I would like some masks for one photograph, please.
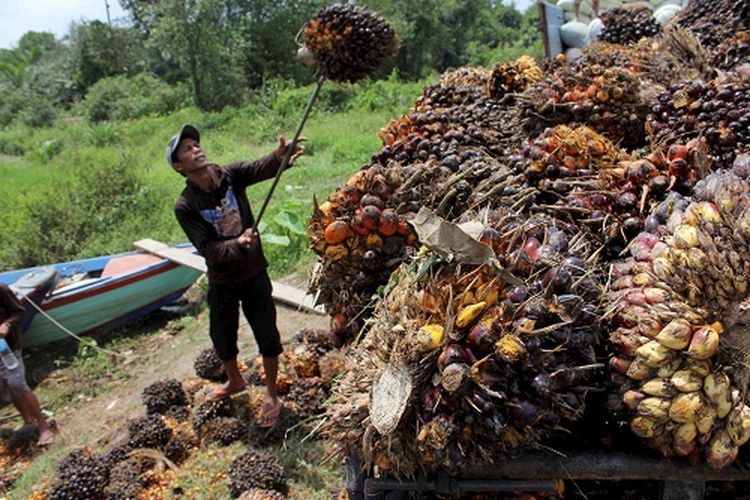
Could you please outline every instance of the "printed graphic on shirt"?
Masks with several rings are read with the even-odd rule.
[[[217,233],[218,237],[222,239],[233,238],[239,236],[242,231],[242,223],[240,215],[238,203],[230,185],[221,201],[221,205],[213,209],[207,209],[200,212],[203,218],[213,226]]]

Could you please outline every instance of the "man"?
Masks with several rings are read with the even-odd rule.
[[[25,309],[12,290],[5,283],[0,283],[0,338],[4,338],[9,345],[18,362],[17,366],[11,370],[0,361],[0,399],[6,402],[11,402],[17,409],[21,415],[25,425],[37,425],[39,430],[38,446],[48,446],[54,441],[54,433],[41,410],[38,400],[27,384],[21,350],[22,339],[20,329],[20,325],[25,313]]]
[[[223,166],[209,163],[200,145],[200,132],[192,125],[185,125],[169,142],[167,148],[167,161],[175,170],[187,178],[187,184],[174,207],[176,218],[189,239],[206,261],[208,269],[208,303],[210,310],[210,336],[216,353],[223,362],[228,379],[226,383],[212,391],[206,398],[212,402],[244,390],[245,384],[237,366],[237,344],[240,305],[251,327],[263,359],[267,392],[263,406],[260,425],[266,427],[275,425],[281,406],[276,387],[279,355],[282,351],[280,335],[276,326],[276,311],[271,295],[271,284],[266,269],[268,264],[263,254],[259,235],[253,231],[254,219],[245,191],[247,186],[274,177],[281,165],[283,156],[291,145],[279,135],[279,146],[274,152],[255,161],[242,161]],[[305,151],[298,145],[290,158],[290,164]]]

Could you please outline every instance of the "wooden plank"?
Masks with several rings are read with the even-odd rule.
[[[174,248],[164,243],[151,239],[143,239],[132,243],[137,248],[170,260],[184,266],[206,273],[207,269],[204,258],[199,255],[186,251]]]
[[[314,297],[295,287],[274,281],[272,283],[273,291],[272,296],[276,301],[301,309],[318,314],[325,315],[325,311],[323,307],[319,305],[315,305]]]
[[[204,258],[196,254],[171,247],[164,243],[151,239],[143,239],[132,243],[136,248],[170,260],[177,263],[205,273],[207,269]],[[325,314],[323,307],[315,304],[314,298],[310,295],[299,289],[279,282],[272,282],[273,291],[272,296],[278,302],[310,312],[323,315]]]

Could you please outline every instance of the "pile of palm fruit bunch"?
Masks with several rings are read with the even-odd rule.
[[[720,170],[700,181],[691,197],[672,196],[654,211],[661,224],[653,233],[641,233],[632,243],[630,258],[613,266],[609,298],[612,330],[609,337],[615,354],[609,361],[620,389],[613,399],[613,408],[627,414],[632,431],[666,457],[685,456],[694,461],[705,459],[714,469],[725,467],[736,459],[739,449],[750,437],[750,409],[746,397],[748,377],[748,341],[745,327],[750,267],[750,198],[748,181],[732,171]],[[735,172],[747,176],[747,165],[738,165]]]
[[[693,32],[703,47],[711,54],[711,64],[720,69],[729,69],[746,62],[750,62],[750,55],[747,50],[748,44],[748,32],[750,32],[750,3],[746,0],[691,0],[686,8],[678,16],[676,20],[678,25]]]
[[[322,432],[366,464],[403,478],[419,469],[481,464],[548,443],[562,428],[574,433],[596,389],[611,393],[610,404],[593,409],[600,419],[626,425],[665,456],[679,456],[720,468],[733,462],[750,429],[738,343],[729,318],[741,307],[746,282],[744,201],[738,201],[746,182],[725,172],[740,157],[747,177],[747,67],[712,66],[718,45],[701,45],[697,18],[636,44],[595,43],[574,62],[559,58],[539,66],[541,78],[512,89],[513,64],[495,66],[495,71],[462,69],[448,73],[436,84],[427,86],[408,114],[391,121],[378,132],[385,146],[317,211],[309,227],[310,242],[320,257],[316,289],[337,327],[354,325],[359,335],[345,350],[347,366],[333,387]],[[376,174],[386,180],[382,206],[412,225],[423,207],[452,222],[481,222],[486,228],[478,238],[493,248],[498,263],[513,279],[482,266],[451,261],[423,240],[398,255],[375,254],[376,260],[334,261],[326,256],[325,225],[340,221],[350,226],[362,204],[344,202],[351,187]],[[372,393],[395,367],[404,367],[411,384],[398,421],[387,428],[375,424],[380,406]],[[720,2],[719,15],[729,4],[737,20],[745,2]],[[561,263],[576,258],[577,278]]]
[[[652,104],[646,126],[651,142],[655,145],[674,142],[674,140],[701,136],[705,137],[709,145],[709,154],[718,168],[729,168],[737,153],[750,152],[750,72],[739,72],[729,72],[708,82],[698,81],[689,81],[672,84],[658,96],[657,101]]]
[[[411,476],[419,467],[455,469],[467,464],[481,464],[540,443],[554,433],[564,433],[567,425],[583,416],[587,392],[601,383],[606,365],[597,358],[594,347],[600,344],[599,278],[596,273],[594,246],[583,232],[546,214],[523,215],[504,210],[465,216],[466,221],[482,222],[480,241],[487,245],[510,277],[497,274],[488,266],[445,261],[433,252],[425,251],[398,271],[391,290],[378,305],[367,333],[353,349],[356,361],[337,383],[327,413],[329,425],[322,428],[325,436],[338,442],[364,462],[401,476]],[[385,365],[402,363],[410,371],[413,387],[398,427],[391,433],[380,433],[370,420],[369,390]]]
[[[541,80],[543,75],[542,70],[534,59],[528,56],[522,56],[514,62],[504,63],[497,63],[493,68],[492,72],[488,81],[487,92],[489,96],[495,99],[502,99],[507,93],[517,93],[525,91],[528,86]]]
[[[412,251],[417,241],[407,222],[422,206],[432,207],[440,215],[450,218],[456,217],[468,209],[473,186],[508,169],[498,160],[519,145],[524,135],[511,123],[519,123],[514,108],[504,105],[486,95],[488,75],[482,72],[458,70],[444,76],[441,83],[426,88],[416,102],[411,113],[391,122],[379,132],[385,147],[324,202],[316,207],[308,226],[308,236],[313,250],[321,257],[311,287],[332,318],[333,331],[342,339],[349,338],[359,331],[369,313],[368,305],[377,289]]]
[[[305,49],[309,50],[327,78],[341,82],[354,82],[372,74],[380,67],[387,58],[395,54],[400,46],[394,30],[384,19],[364,7],[347,4],[337,4],[322,8],[304,27],[302,33],[302,40]]]
[[[658,34],[661,30],[661,26],[652,16],[652,12],[648,7],[642,6],[624,7],[611,9],[601,14],[600,17],[601,21],[604,26],[600,35],[599,39],[605,42],[623,45],[627,45],[637,42],[644,37],[652,37]]]

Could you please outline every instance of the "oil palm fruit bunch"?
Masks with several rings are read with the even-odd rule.
[[[188,458],[192,449],[198,444],[195,436],[192,432],[188,433],[180,429],[179,431],[175,432],[170,440],[164,447],[164,455],[170,460],[176,464],[180,464]]]
[[[239,498],[242,500],[282,500],[286,498],[286,496],[280,492],[275,490],[271,490],[256,488],[252,488],[242,493],[242,494]]]
[[[48,494],[48,498],[58,500],[74,498],[87,499],[95,499],[102,498],[104,489],[107,483],[107,472],[101,461],[101,456],[87,448],[80,448],[72,452],[62,460],[58,467],[58,473]]]
[[[524,54],[514,62],[506,63],[497,63],[493,69],[487,85],[487,91],[489,96],[495,99],[500,99],[509,93],[514,93],[523,92],[530,85],[541,81],[543,75],[542,70],[533,58]]]
[[[738,450],[750,437],[750,410],[743,392],[746,367],[747,341],[741,333],[743,302],[748,296],[747,276],[750,269],[749,227],[750,199],[747,182],[731,172],[717,171],[698,183],[693,198],[685,198],[675,193],[653,211],[664,224],[654,233],[643,233],[631,243],[631,259],[613,265],[608,301],[611,305],[609,344],[613,354],[609,362],[620,398],[613,409],[624,412],[633,432],[666,457],[685,456],[694,461],[705,459],[712,468],[724,468],[736,459]]]
[[[677,24],[694,32],[704,47],[712,51],[726,40],[733,37],[737,31],[750,29],[750,4],[745,0],[692,0],[688,5],[677,17]]]
[[[308,378],[301,378],[290,390],[285,399],[291,406],[299,419],[303,420],[320,413],[323,408],[323,404],[329,396],[327,388],[321,379],[317,377],[312,377]]]
[[[172,435],[172,431],[165,423],[163,419],[160,415],[148,415],[132,419],[128,424],[129,441],[128,444],[133,448],[148,448],[161,449],[169,440]]]
[[[361,323],[357,316],[384,278],[388,276],[407,252],[416,242],[416,238],[406,220],[406,214],[397,212],[391,204],[390,195],[397,184],[398,170],[374,166],[359,171],[350,178],[346,185],[334,192],[325,203],[316,207],[307,229],[308,237],[312,248],[323,260],[311,285],[319,292],[318,301],[325,304],[332,317],[332,327],[335,334],[343,338],[359,330]]]
[[[698,81],[683,82],[674,84],[660,94],[657,101],[652,104],[646,125],[646,129],[653,144],[669,143],[686,138],[701,136],[705,138],[709,148],[709,153],[717,168],[730,168],[737,154],[750,151],[750,77],[734,73],[730,73],[706,83]]]
[[[485,266],[446,263],[428,250],[401,268],[388,295],[379,303],[367,333],[349,356],[358,359],[334,386],[332,393],[338,395],[327,403],[329,422],[326,434],[342,442],[367,463],[374,463],[399,475],[410,475],[416,467],[457,467],[488,462],[538,443],[582,416],[588,388],[596,386],[605,365],[597,361],[599,284],[593,265],[583,260],[594,251],[586,240],[586,235],[543,214],[530,216],[487,214],[488,223],[479,239],[494,250],[503,268],[515,277],[510,284]],[[398,426],[391,434],[381,435],[367,424],[367,403],[376,374],[387,364],[402,363],[411,368],[414,389]]]
[[[631,7],[615,8],[601,14],[600,18],[604,26],[599,39],[605,42],[626,45],[637,42],[644,37],[652,37],[658,34],[661,30],[661,25],[652,17],[651,10],[646,7],[635,8]]]
[[[440,78],[440,85],[447,86],[477,88],[482,88],[487,85],[487,82],[490,77],[490,71],[483,67],[462,67],[443,73]]]
[[[634,158],[588,127],[571,128],[561,125],[543,132],[540,137],[525,142],[511,160],[514,171],[524,176],[525,182],[537,191],[527,196],[529,208],[554,213],[586,228],[600,239],[605,246],[604,256],[616,258],[634,236],[644,229],[649,212],[671,192],[690,193],[695,183],[708,168],[704,143],[695,139],[685,145],[674,144],[665,152],[657,151],[641,159]],[[509,203],[505,198],[487,199],[493,206]]]
[[[250,450],[234,458],[228,469],[229,486],[232,496],[236,498],[246,491],[256,488],[279,491],[283,493],[287,492],[286,478],[283,466],[279,462],[274,455],[269,452],[262,452]]]
[[[246,427],[243,422],[237,418],[231,417],[220,417],[209,420],[202,425],[200,429],[200,434],[204,443],[216,443],[222,446],[227,446],[234,442],[242,439],[246,431]]]
[[[125,444],[126,445],[118,445],[113,447],[105,453],[101,453],[101,462],[106,472],[107,478],[114,466],[128,458],[132,449],[129,445]],[[62,461],[60,465],[62,466]]]
[[[157,413],[163,414],[169,410],[172,406],[184,406],[188,404],[187,396],[178,380],[174,379],[169,379],[156,382],[144,388],[141,394],[141,398],[147,410],[148,415]]]
[[[545,127],[576,122],[587,125],[611,140],[621,142],[624,148],[639,147],[645,144],[646,139],[643,128],[648,110],[648,99],[642,93],[642,78],[636,71],[620,67],[606,67],[577,60],[570,64],[561,65],[556,71],[546,74],[541,82],[532,86],[519,98],[526,132],[533,136],[539,134]]]
[[[744,64],[750,63],[750,25],[747,30],[737,32],[732,37],[725,40],[715,49],[713,56],[713,63],[717,68],[728,69],[734,68]]]
[[[103,498],[138,498],[146,489],[149,482],[144,474],[155,466],[155,459],[141,455],[136,455],[118,463],[112,470],[110,476],[110,480],[105,489]]]
[[[384,19],[364,7],[347,4],[336,4],[321,9],[304,27],[302,40],[306,48],[310,51],[328,78],[340,82],[354,82],[373,74],[384,62],[389,57],[397,52],[399,44],[394,30]]]
[[[208,421],[216,418],[233,416],[233,409],[232,404],[228,397],[217,401],[208,401],[201,404],[195,409],[192,420],[192,426],[194,430],[199,431],[202,426]]]
[[[194,362],[194,369],[197,376],[203,379],[214,381],[226,381],[226,374],[224,371],[223,363],[213,348],[206,348],[199,353]]]

